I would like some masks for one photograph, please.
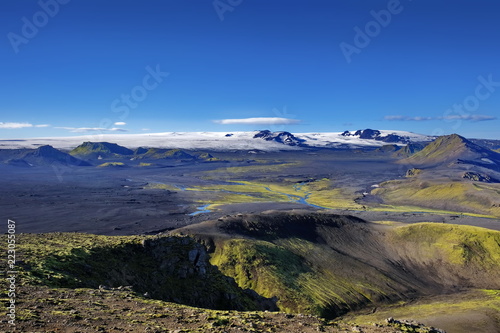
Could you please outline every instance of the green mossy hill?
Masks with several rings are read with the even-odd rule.
[[[104,158],[121,157],[131,155],[133,154],[133,151],[127,148],[114,143],[104,142],[85,142],[70,151],[69,155],[80,157],[78,158],[91,159]]]
[[[58,150],[49,145],[45,145],[39,147],[36,149],[25,152],[18,158],[8,161],[8,164],[15,165],[26,166],[24,165],[33,166],[54,166],[58,165],[73,166],[89,166],[90,164],[84,161],[74,157],[64,152]]]
[[[427,145],[425,148],[409,157],[400,161],[400,163],[420,165],[435,165],[453,162],[459,160],[479,160],[482,158],[486,158],[500,162],[500,155],[490,150],[477,145],[466,139],[456,134],[444,136],[439,137],[434,141]]]
[[[216,157],[215,157],[209,153],[201,153],[197,155],[197,158],[204,161],[209,162],[213,162],[220,161],[220,159]]]
[[[432,209],[451,212],[487,215],[500,217],[500,184],[479,182],[463,181],[434,181],[422,178],[417,175],[406,179],[385,182],[380,184],[379,188],[372,190],[371,194],[379,197],[387,205],[413,207],[419,207],[423,209]]]
[[[477,227],[447,224],[427,223],[420,223],[393,229],[389,234],[389,246],[397,249],[400,257],[413,264],[433,265],[434,276],[427,276],[426,279],[437,279],[442,276],[456,275],[457,279],[453,281],[447,281],[446,285],[451,285],[455,282],[459,283],[458,278],[468,276],[470,281],[465,282],[480,288],[494,287],[494,289],[500,289],[500,232]],[[461,268],[468,268],[462,272]],[[450,274],[455,270],[457,274]]]
[[[52,233],[50,234],[23,234],[17,236],[19,259],[20,276],[24,284],[39,285],[61,288],[117,288],[121,286],[130,286],[133,290],[142,294],[148,293],[149,297],[189,305],[217,309],[261,310],[265,309],[274,310],[276,307],[273,300],[268,300],[251,291],[246,291],[238,287],[231,278],[226,277],[215,267],[210,264],[205,248],[188,237],[179,237],[101,236],[73,233]]]
[[[394,153],[393,157],[405,158],[410,156],[424,149],[426,145],[427,144],[421,143],[410,143],[405,146]]]
[[[188,160],[192,160],[196,159],[196,157],[180,149],[166,149],[154,148],[150,148],[145,152],[141,151],[137,151],[137,153],[141,152],[141,154],[137,155],[136,159],[165,159]]]
[[[342,319],[343,322],[355,322],[361,325],[385,321],[388,322],[387,318],[410,318],[418,322],[423,322],[430,326],[438,327],[447,332],[461,333],[482,332],[498,332],[500,320],[500,290],[479,290],[471,290],[454,294],[447,294],[427,297],[417,300],[413,300],[385,308],[377,308],[377,311],[367,314],[367,311],[351,314]]]
[[[402,148],[397,145],[383,145],[382,147],[378,148],[375,150],[376,152],[387,153],[392,153],[397,151],[401,149]]]
[[[322,213],[295,213],[274,213],[228,217],[191,226],[175,231],[190,235],[207,246],[211,255],[211,263],[215,265],[225,274],[234,278],[241,288],[250,288],[268,298],[277,297],[279,309],[289,312],[303,312],[328,317],[334,317],[365,306],[408,299],[412,297],[463,288],[474,287],[500,289],[500,261],[495,261],[500,255],[500,233],[477,228],[431,224],[417,225],[395,229],[390,226],[378,226],[353,217]],[[446,236],[454,242],[448,243],[437,235]],[[424,262],[417,256],[426,254]]]
[[[134,159],[147,159],[158,160],[162,159],[173,160],[180,160],[191,161],[195,160],[199,161],[210,162],[220,161],[220,159],[206,152],[190,154],[183,150],[179,149],[170,149],[152,148],[148,148],[138,147],[134,152]]]

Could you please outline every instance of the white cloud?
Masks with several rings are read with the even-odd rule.
[[[150,129],[148,128],[142,128],[141,131],[150,131]]]
[[[441,117],[442,119],[447,120],[460,120],[479,121],[486,121],[493,120],[497,119],[497,117],[485,115],[451,115],[449,116]]]
[[[114,125],[117,126],[122,126],[126,125],[126,122],[115,122]]]
[[[12,122],[0,122],[0,128],[5,129],[15,129],[28,128],[32,128],[34,127],[39,128],[50,127],[50,125],[48,124],[38,124],[34,125],[30,123]]]
[[[437,117],[412,117],[400,115],[391,115],[383,117],[385,120],[394,121],[419,121],[442,120],[459,120],[472,121],[476,122],[479,121],[483,121],[496,120],[497,117],[485,115],[452,115]]]
[[[413,117],[398,115],[392,115],[388,116],[385,116],[384,118],[385,120],[394,121],[427,121],[435,119],[437,119],[438,118],[428,117]]]
[[[128,130],[121,128],[106,128],[92,127],[94,128],[86,127],[77,128],[71,127],[55,127],[58,129],[63,129],[68,130],[73,133],[77,133],[96,132],[105,132],[109,131],[124,132],[128,132]]]
[[[215,123],[226,125],[231,124],[240,124],[261,125],[279,125],[292,124],[296,124],[301,122],[300,120],[294,119],[275,117],[255,117],[253,118],[230,119],[214,120]]]
[[[28,128],[33,127],[33,125],[29,123],[25,123],[9,122],[0,122],[0,128],[7,129],[11,129]]]

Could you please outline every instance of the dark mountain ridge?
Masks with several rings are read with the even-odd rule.
[[[349,137],[350,136],[357,136],[361,139],[368,139],[385,142],[390,143],[402,143],[406,144],[411,143],[410,137],[406,136],[401,136],[394,133],[388,134],[384,136],[380,130],[366,129],[363,130],[357,130],[354,134],[349,131],[345,131],[340,135]]]
[[[266,141],[272,141],[284,144],[290,146],[301,146],[305,140],[298,138],[291,133],[286,131],[276,132],[272,132],[269,130],[262,130],[254,135],[253,139],[262,139]]]

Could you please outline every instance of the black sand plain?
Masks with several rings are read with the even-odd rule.
[[[199,198],[208,199],[214,193],[208,192],[185,191],[187,187],[223,184],[233,180],[245,181],[264,180],[276,183],[289,179],[308,181],[326,178],[331,180],[335,187],[346,189],[355,194],[358,201],[367,207],[381,200],[375,196],[365,195],[371,191],[375,185],[385,181],[404,178],[407,171],[411,166],[398,164],[392,155],[373,150],[342,150],[317,149],[308,151],[254,152],[241,151],[225,152],[209,152],[219,160],[210,162],[163,160],[141,161],[154,163],[149,167],[138,167],[139,162],[120,159],[111,159],[91,161],[91,166],[63,166],[56,164],[28,168],[8,165],[0,165],[0,205],[3,218],[16,220],[19,232],[30,233],[55,232],[82,232],[109,235],[155,234],[229,214],[256,213],[269,210],[285,210],[302,209],[317,210],[322,208],[295,200],[284,200],[280,202],[234,202],[218,205],[217,210],[198,213]],[[336,213],[353,215],[371,221],[395,221],[403,223],[429,222],[466,224],[500,230],[500,220],[459,214],[438,214],[422,212],[406,212],[342,209],[328,209]],[[97,167],[98,163],[115,160],[124,162],[129,167]],[[153,188],[155,184],[169,184],[168,189]],[[236,167],[244,171],[237,173],[230,171]]]

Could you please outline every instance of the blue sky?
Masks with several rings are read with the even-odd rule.
[[[152,0],[148,1],[56,0],[8,0],[2,2],[0,56],[0,138],[81,135],[87,133],[138,133],[176,131],[231,131],[269,128],[294,132],[329,132],[368,128],[405,130],[434,135],[457,133],[467,136],[500,139],[500,3],[496,0],[463,1],[397,0],[383,1],[369,0]]]

